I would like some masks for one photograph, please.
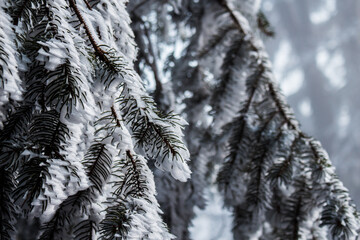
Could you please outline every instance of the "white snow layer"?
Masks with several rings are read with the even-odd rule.
[[[21,81],[18,74],[16,53],[15,51],[14,36],[9,16],[4,12],[3,8],[4,3],[2,0],[0,3],[0,131],[3,127],[3,123],[6,119],[6,106],[10,99],[17,101],[20,101],[22,98],[22,92]]]

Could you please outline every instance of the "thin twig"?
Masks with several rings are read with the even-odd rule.
[[[101,60],[107,64],[111,69],[116,71],[116,70],[113,65],[109,59],[106,55],[104,51],[99,47],[99,44],[97,44],[89,28],[85,22],[85,21],[76,5],[75,1],[73,0],[69,0],[70,7],[74,10],[75,13],[81,24],[83,24],[86,34],[88,37],[91,44],[95,51],[95,53],[99,58]]]
[[[111,107],[111,111],[114,118],[116,122],[116,126],[119,127],[121,127],[120,119],[119,119],[115,109],[113,104]]]
[[[139,195],[141,195],[142,189],[140,185],[140,178],[139,173],[137,169],[136,163],[132,154],[130,150],[126,150],[126,154],[127,156],[130,160],[132,164],[135,174],[136,181],[137,183],[137,187],[139,191]]]
[[[92,8],[88,2],[87,0],[82,0],[84,1],[86,5],[89,10],[92,10]]]

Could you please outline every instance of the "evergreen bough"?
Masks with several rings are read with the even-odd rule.
[[[174,239],[190,239],[188,228],[194,216],[194,206],[204,208],[203,190],[215,180],[226,205],[234,212],[233,239],[354,239],[359,229],[358,214],[346,189],[336,175],[329,158],[319,142],[303,133],[290,108],[286,103],[271,72],[271,66],[258,35],[259,31],[268,36],[275,34],[264,14],[256,8],[253,1],[210,0],[198,1],[189,0],[173,1],[168,5],[156,0],[143,1],[87,0],[2,0],[0,6],[0,239]],[[161,47],[174,47],[179,38],[166,38],[166,27],[183,30],[188,39],[181,57],[171,52],[165,61],[158,53]],[[149,68],[155,83],[154,99],[147,93],[141,78],[149,79]],[[180,102],[188,124],[183,137],[182,130],[186,122],[179,116],[167,110],[177,108]],[[165,75],[172,78],[167,85],[162,79]],[[138,62],[135,61],[137,53],[136,42],[140,48]],[[184,183],[190,176],[190,167],[193,172],[192,179]],[[193,156],[188,167],[189,151]],[[155,182],[159,193],[156,199]],[[209,27],[209,19],[216,23]],[[130,15],[133,21],[130,27]]]

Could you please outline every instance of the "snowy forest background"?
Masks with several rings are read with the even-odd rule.
[[[184,240],[193,239],[236,240],[313,239],[356,240],[360,230],[360,216],[356,208],[360,203],[359,150],[360,134],[357,130],[360,116],[359,104],[360,46],[360,2],[352,0],[131,0],[0,0],[0,239],[33,240],[75,239]]]
[[[327,150],[336,168],[338,174],[350,191],[354,201],[359,207],[360,201],[360,147],[360,133],[359,129],[360,115],[360,17],[360,2],[356,0],[262,0],[261,10],[266,14],[276,35],[264,41],[272,61],[274,72],[289,103],[293,108],[305,132],[318,138]],[[210,206],[204,211],[198,210],[200,217],[195,220],[195,225],[192,229],[193,239],[217,239],[222,240],[231,239],[231,213],[225,211],[221,208],[222,200],[214,190],[207,195],[211,200]],[[220,219],[223,224],[218,224]]]

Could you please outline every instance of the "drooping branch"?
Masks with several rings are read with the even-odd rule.
[[[134,157],[131,152],[130,150],[126,150],[126,155],[129,159],[131,162],[133,168],[134,174],[135,172],[136,185],[139,192],[137,193],[141,193],[141,188],[142,190],[140,179],[139,173],[138,171]]]
[[[292,168],[291,164],[292,160],[300,155],[303,159],[305,154],[308,161],[299,160],[300,167],[299,171],[310,168],[311,172],[311,179],[306,179],[310,176],[296,172],[303,181],[311,180],[317,183],[313,184],[325,193],[317,197],[321,200],[316,206],[321,212],[321,226],[328,226],[330,231],[333,236],[339,236],[348,239],[352,236],[356,236],[358,229],[358,215],[349,195],[347,190],[338,179],[327,155],[319,143],[314,140],[303,133],[299,127],[297,121],[293,116],[289,107],[282,98],[272,77],[264,75],[265,81],[262,82],[260,86],[267,94],[272,105],[288,128],[278,134],[294,135],[295,139],[291,143],[289,155],[279,164],[275,164],[269,173],[273,175],[274,180],[279,180],[288,179],[294,183],[291,178],[292,172]],[[224,7],[238,28],[240,36],[246,35],[249,52],[253,52],[257,58],[254,63],[256,68],[260,69],[269,66],[269,61],[262,48],[257,42],[250,28],[246,28],[250,25],[242,15],[237,16],[228,5],[226,0],[218,0],[219,4]],[[302,203],[308,200],[301,197],[293,210],[295,216],[301,215],[300,210]],[[296,219],[295,228],[292,233],[292,237],[297,237],[299,230],[298,226],[303,220]],[[297,143],[301,144],[301,152],[295,157],[296,152]],[[234,145],[230,155],[234,160],[236,156],[232,156],[235,150],[240,147]],[[251,102],[247,101],[243,110],[246,111],[250,108]],[[253,88],[247,96],[250,98],[255,91]],[[321,179],[317,177],[322,175],[328,176]],[[258,88],[257,83],[250,87]],[[320,166],[312,168],[313,163]],[[327,199],[324,205],[323,198]],[[340,222],[336,219],[345,219]],[[322,173],[316,173],[320,170]]]
[[[299,133],[299,135],[305,138],[307,138],[307,136],[303,133],[301,131],[291,120],[287,114],[280,101],[278,94],[275,89],[274,83],[271,81],[267,82],[270,94],[280,114],[284,119],[289,128],[295,130]],[[253,36],[245,30],[237,17],[233,11],[228,4],[226,0],[218,0],[219,4],[224,7],[237,27],[240,34],[243,35],[250,35],[250,37],[247,41],[247,45],[248,43],[250,47],[250,50],[256,52],[260,55],[261,51],[261,49],[255,45],[253,40]],[[263,61],[257,66],[261,69],[265,69],[264,63],[264,59],[262,59]],[[248,101],[247,106],[249,103]]]
[[[260,80],[265,71],[265,68],[259,68],[261,69],[255,71],[255,73],[249,78],[255,78],[255,82],[251,89],[250,88],[249,96],[242,110],[241,111],[241,115],[239,120],[241,120],[241,125],[239,130],[241,130],[236,133],[236,137],[240,140],[242,139],[244,132],[246,123],[245,119],[245,115],[249,112],[251,104],[253,101],[254,96],[260,82]],[[236,145],[235,150],[234,148],[231,155],[236,154],[239,149],[240,145]],[[231,156],[230,164],[233,164],[236,158],[233,156],[232,158]]]

